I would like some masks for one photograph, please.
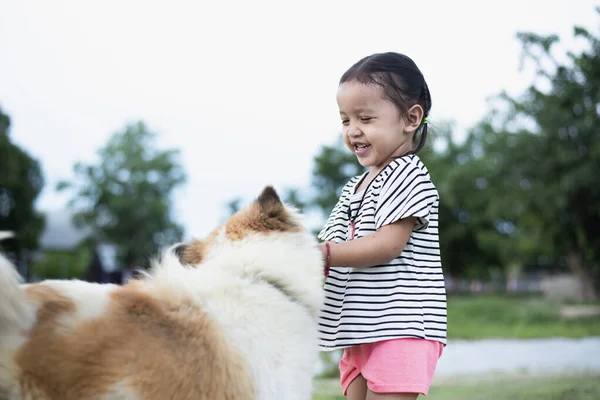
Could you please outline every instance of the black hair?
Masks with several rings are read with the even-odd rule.
[[[413,138],[413,147],[411,153],[415,154],[422,149],[426,142],[427,136],[427,123],[425,119],[429,114],[431,107],[431,96],[426,82],[422,73],[412,59],[405,55],[393,52],[373,54],[363,58],[350,67],[341,77],[339,84],[355,80],[364,84],[376,84],[383,88],[385,98],[394,103],[404,118],[408,115],[408,109],[418,103],[424,110],[423,119]]]

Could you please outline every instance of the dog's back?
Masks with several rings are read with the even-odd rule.
[[[87,303],[82,307],[81,298],[71,297],[77,290],[63,283],[61,292],[50,283],[31,284],[26,290],[28,301],[35,305],[37,318],[29,331],[24,334],[18,348],[0,348],[4,370],[13,372],[4,381],[4,388],[26,398],[73,400],[86,399],[146,399],[150,400],[235,399],[252,398],[252,383],[244,361],[234,352],[224,338],[223,333],[209,315],[196,308],[192,303],[173,302],[168,297],[185,299],[166,288],[157,289],[140,282],[134,282],[123,287],[115,287],[104,293],[89,293],[96,310]],[[86,284],[82,282],[70,282],[74,285]]]
[[[210,399],[253,399],[252,379],[245,361],[233,350],[215,321],[175,287],[157,284],[151,280],[133,282],[124,286],[94,284],[80,281],[48,281],[19,287],[20,278],[13,266],[5,257],[0,256],[0,400],[16,398],[31,398],[48,400],[113,399],[181,400]]]

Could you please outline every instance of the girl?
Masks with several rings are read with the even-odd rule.
[[[350,400],[413,399],[428,392],[438,360],[446,343],[446,297],[438,241],[438,193],[417,153],[424,146],[427,136],[427,119],[431,106],[429,89],[420,70],[408,56],[395,53],[383,53],[365,57],[350,68],[341,78],[337,96],[345,143],[368,171],[351,179],[344,187],[339,199],[319,236],[323,242],[320,246],[326,261],[325,302],[320,314],[320,348],[325,351],[344,349],[339,365],[341,385],[345,396]]]

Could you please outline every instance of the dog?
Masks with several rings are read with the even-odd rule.
[[[317,314],[322,302],[323,258],[314,237],[303,225],[300,213],[282,202],[273,187],[267,186],[249,205],[232,216],[205,239],[175,244],[152,262],[150,270],[122,285],[90,283],[76,280],[49,280],[26,285],[6,258],[0,259],[0,399],[73,400],[89,399],[100,400],[234,400],[308,400],[312,398],[312,381],[318,357],[317,334]]]

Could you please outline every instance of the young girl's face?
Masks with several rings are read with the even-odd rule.
[[[407,125],[395,104],[384,98],[383,89],[378,85],[368,85],[355,81],[349,81],[340,85],[337,94],[337,100],[343,127],[343,134],[346,145],[357,157],[361,165],[379,171],[393,158],[407,153],[411,148],[415,126]]]

